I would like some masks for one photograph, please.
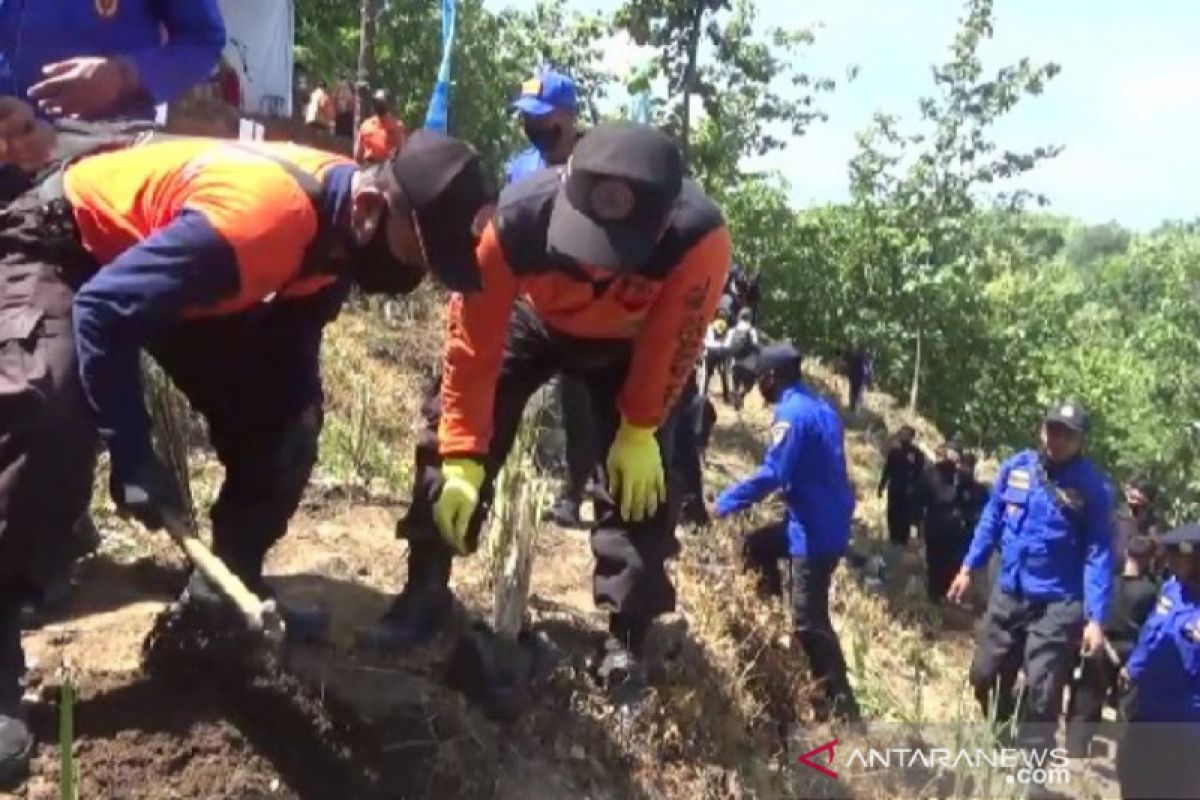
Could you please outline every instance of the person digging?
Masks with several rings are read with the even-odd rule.
[[[65,554],[63,545],[90,499],[98,433],[111,455],[110,491],[118,509],[153,530],[183,512],[177,480],[154,452],[142,389],[140,354],[148,352],[206,421],[225,478],[212,510],[214,552],[256,595],[270,595],[262,567],[267,550],[285,534],[316,460],[323,401],[318,355],[325,325],[335,316],[352,282],[369,292],[408,294],[431,272],[441,274],[471,260],[475,238],[491,208],[478,155],[461,141],[427,132],[413,136],[391,161],[368,169],[335,155],[294,145],[237,143],[211,139],[178,139],[141,144],[83,157],[50,171],[41,183],[0,212],[0,618],[0,780],[20,777],[33,742],[21,715],[19,682],[24,665],[17,614]],[[328,624],[320,615],[281,610],[289,631],[305,638]],[[184,595],[184,605],[220,602],[208,581],[195,572]]]

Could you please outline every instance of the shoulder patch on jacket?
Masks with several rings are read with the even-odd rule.
[[[1164,593],[1159,596],[1156,608],[1156,612],[1162,614],[1168,613],[1173,608],[1174,604],[1173,600],[1167,595]]]
[[[1015,489],[1022,490],[1026,490],[1030,488],[1031,482],[1031,476],[1029,471],[1022,468],[1010,470],[1007,479],[1007,485]]]
[[[784,421],[780,421],[772,425],[771,432],[771,437],[772,445],[777,446],[782,442],[790,429],[791,423]]]

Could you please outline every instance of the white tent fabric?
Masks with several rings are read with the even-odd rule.
[[[243,111],[253,113],[267,113],[290,116],[292,112],[294,49],[294,16],[293,0],[219,0],[227,32],[227,42],[224,52],[225,61],[240,75],[243,95]]]

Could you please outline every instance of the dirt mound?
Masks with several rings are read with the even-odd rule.
[[[393,713],[370,721],[323,688],[306,684],[268,657],[222,661],[205,657],[206,652],[194,647],[169,651],[175,656],[188,651],[198,657],[190,663],[159,661],[155,673],[111,681],[84,677],[75,707],[76,743],[80,796],[114,798],[236,798],[269,797],[324,798],[349,797],[365,799],[439,795],[418,768],[423,755],[419,746],[397,753],[386,752],[384,742],[420,740],[426,733],[425,719]],[[58,784],[58,706],[48,703],[37,706],[31,720],[42,746],[34,766],[33,790],[41,783]],[[43,694],[57,695],[52,686],[43,688]],[[229,651],[215,647],[206,654]]]

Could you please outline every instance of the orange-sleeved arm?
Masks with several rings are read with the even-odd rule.
[[[439,449],[442,456],[486,455],[493,431],[493,408],[510,315],[518,290],[518,282],[505,258],[494,224],[489,224],[479,242],[477,254],[482,280],[482,290],[469,295],[453,294],[449,305],[447,337],[444,354],[441,393],[442,414],[439,427]]]
[[[714,315],[729,272],[731,257],[731,241],[727,227],[721,226],[707,234],[686,253],[681,262],[668,276],[635,341],[630,370],[618,400],[619,410],[629,423],[642,427],[656,427],[661,424],[678,397],[702,349],[705,332]]]

